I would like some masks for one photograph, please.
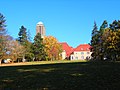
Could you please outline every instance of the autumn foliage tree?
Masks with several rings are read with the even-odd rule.
[[[9,53],[10,51],[9,56],[9,58],[13,61],[11,62],[18,61],[19,63],[20,59],[21,58],[22,58],[24,54],[25,50],[25,49],[18,41],[14,40],[10,40],[10,42],[9,40],[7,46]]]
[[[48,57],[48,60],[56,60],[60,59],[60,54],[62,51],[62,50],[61,46],[56,38],[52,36],[47,36],[44,38],[44,42],[45,48],[44,48],[46,53]]]
[[[114,20],[116,21],[112,21],[114,22],[108,26],[110,27],[108,27],[107,21],[104,21],[100,28],[101,29],[97,32],[99,32],[97,35],[97,40],[95,36],[92,36],[91,44],[93,53],[92,56],[93,54],[92,58],[93,56],[93,60],[111,60],[113,61],[120,60],[120,55],[119,51],[120,53],[120,47],[119,49],[120,45],[120,23],[119,19],[118,21]],[[98,43],[93,43],[93,42],[97,42]]]
[[[2,61],[4,54],[5,56],[6,51],[5,53],[6,49],[5,51],[6,43],[6,26],[5,21],[6,21],[4,16],[2,16],[4,15],[0,13],[0,62],[1,64],[1,59]]]

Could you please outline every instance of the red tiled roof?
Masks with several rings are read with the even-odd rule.
[[[83,44],[79,45],[76,49],[75,47],[74,51],[90,51],[91,46],[88,44]]]
[[[71,53],[72,53],[74,49],[67,44],[66,42],[61,42],[63,43],[59,43],[62,45],[62,49],[65,50],[67,57],[69,57]]]
[[[88,44],[82,44],[80,45],[75,48],[69,46],[66,42],[61,42],[63,43],[58,43],[62,45],[62,49],[65,50],[67,57],[69,57],[70,56],[72,52],[77,51],[90,51],[91,46]]]

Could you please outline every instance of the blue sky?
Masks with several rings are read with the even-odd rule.
[[[79,45],[80,44],[89,43],[91,39],[91,32],[93,28],[94,22],[95,20],[98,26],[100,26],[105,19],[106,21],[107,19],[108,23],[112,23],[113,20],[117,20],[120,19],[120,0],[0,0],[0,13],[1,13],[5,16],[6,20],[7,27],[8,33],[9,34],[15,38],[19,37],[18,36],[19,29],[22,25],[25,26],[30,32],[33,39],[36,33],[36,24],[40,21],[42,21],[44,24],[46,28],[46,35],[51,35],[55,37],[60,41],[58,42],[66,42],[71,46],[75,47]]]

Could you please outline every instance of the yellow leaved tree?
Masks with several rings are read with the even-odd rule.
[[[62,52],[62,48],[58,41],[55,37],[51,36],[47,36],[43,38],[45,39],[43,41],[45,45],[45,49],[44,47],[46,53],[48,57],[47,56],[47,60],[57,60],[61,59],[60,54]]]

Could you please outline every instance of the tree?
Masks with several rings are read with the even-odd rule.
[[[42,38],[40,33],[39,33],[35,36],[33,46],[33,51],[35,58],[35,59],[39,61],[40,60],[45,60],[46,58],[45,59],[46,55],[46,54],[44,50],[45,47],[43,43],[43,38]]]
[[[23,26],[22,25],[18,34],[19,38],[18,36],[18,42],[19,40],[20,44],[24,46],[26,44],[27,38],[27,34],[26,30],[28,30]]]
[[[92,56],[94,60],[96,60],[98,55],[98,49],[99,37],[99,33],[96,22],[94,22],[94,24],[92,32],[92,37],[90,45],[92,46],[91,50],[92,52]]]
[[[106,28],[104,31],[104,32],[101,37],[103,38],[101,38],[102,40],[102,47],[103,53],[102,53],[104,58],[110,59],[110,55],[111,57],[110,53],[112,53],[108,50],[109,46],[109,42],[108,38],[110,38],[111,29],[110,28]]]
[[[30,41],[30,32],[27,33],[27,29],[23,26],[22,25],[18,34],[19,35],[18,40],[20,44],[24,47],[25,51],[23,56],[23,60],[25,60],[25,59],[29,61],[31,61],[29,60],[33,58],[33,53],[31,53],[31,47],[32,43]]]
[[[96,23],[94,23],[94,27],[92,33],[92,38],[91,42],[92,50],[93,53],[92,54],[93,59],[96,60],[103,60],[104,58],[105,49],[104,46],[104,38],[103,38],[105,34],[104,33],[106,28],[108,28],[108,24],[106,20],[105,19],[100,27],[100,30],[97,30],[96,27]],[[104,35],[103,36],[103,34],[104,34]]]
[[[7,51],[9,51],[8,57],[6,58],[10,58],[12,61],[13,62],[18,60],[19,62],[19,59],[23,57],[25,50],[25,49],[18,41],[14,40],[10,40],[8,41],[7,42]]]
[[[118,20],[114,20],[112,24],[110,24],[110,29],[114,31],[120,29],[120,20],[116,21]]]
[[[104,40],[104,42],[106,45],[103,46],[106,46],[106,48],[103,49],[106,49],[105,52],[108,52],[106,54],[113,61],[116,61],[118,59],[116,57],[117,56],[117,45],[116,44],[117,43],[117,38],[118,36],[117,36],[117,33],[112,31],[111,29],[108,31],[105,32],[104,34],[106,33],[109,33],[107,37],[106,40]],[[105,36],[105,35],[104,35]]]
[[[0,13],[0,62],[1,64],[1,60],[2,60],[5,53],[5,49],[6,41],[5,34],[6,36],[6,30],[5,26],[6,28],[5,21],[6,21],[4,16]]]
[[[94,60],[104,60],[106,58],[108,60],[110,60],[115,61],[120,59],[120,53],[119,55],[120,50],[119,46],[120,48],[120,23],[119,19],[117,22],[116,20],[112,22],[114,23],[110,24],[109,28],[106,19],[100,27],[100,31],[99,29],[98,34],[92,36],[91,44],[92,48],[93,49],[91,49],[93,53],[92,54]]]
[[[62,52],[62,48],[60,44],[59,45],[58,41],[55,37],[51,36],[47,36],[44,38],[45,50],[45,51],[48,56],[48,60],[55,60],[60,59],[60,53]]]
[[[117,56],[118,54],[117,60],[120,60],[120,28],[117,32],[117,44],[116,42],[117,48]]]
[[[99,59],[102,60],[104,60],[104,54],[105,52],[104,47],[103,43],[104,45],[104,40],[103,35],[105,31],[105,30],[108,26],[108,24],[106,20],[105,19],[100,27],[99,34],[99,50],[98,48],[99,52],[98,50],[99,55]]]
[[[108,29],[108,23],[105,19],[100,27],[100,31],[104,31],[107,27]]]
[[[98,34],[98,30],[96,22],[94,20],[94,24],[92,32],[92,36],[96,36],[94,35]]]
[[[112,60],[118,60],[120,57],[120,53],[119,55],[120,49],[119,50],[120,44],[120,20],[116,21],[118,20],[114,20],[112,24],[110,24],[111,34],[110,32],[111,37],[110,35],[109,40],[111,40],[110,47],[113,51],[114,49],[114,54],[110,55],[112,56]]]

